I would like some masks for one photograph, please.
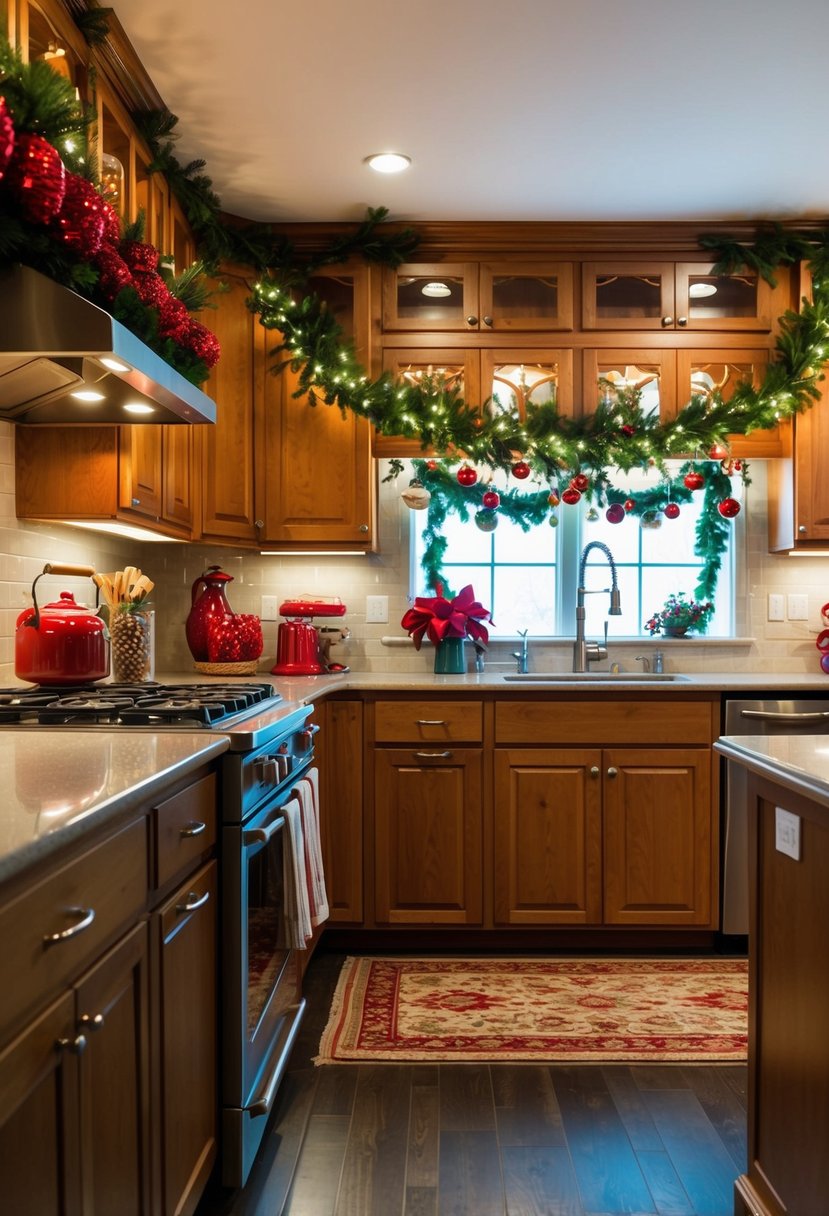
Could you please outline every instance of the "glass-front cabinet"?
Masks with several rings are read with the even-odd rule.
[[[383,289],[383,331],[404,331],[517,332],[570,330],[573,323],[573,276],[571,263],[528,262],[477,262],[405,264],[386,272]]]
[[[711,263],[627,262],[587,262],[582,265],[582,325],[588,329],[665,330],[717,330],[769,332],[781,308],[774,310],[774,293],[770,285],[753,272],[732,275],[714,274]]]

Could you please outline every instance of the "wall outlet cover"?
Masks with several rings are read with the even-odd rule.
[[[808,596],[804,594],[789,594],[788,599],[787,612],[789,620],[808,620]]]
[[[776,805],[775,810],[775,849],[797,861],[800,860],[800,846],[801,842],[800,829],[800,817]]]
[[[264,621],[275,621],[277,618],[277,603],[278,597],[274,595],[263,595],[261,602],[261,619]]]
[[[784,594],[770,593],[768,597],[768,602],[767,619],[771,622],[781,622],[785,620],[785,601]]]
[[[384,595],[371,595],[366,597],[366,623],[387,623],[389,619],[389,597]]]

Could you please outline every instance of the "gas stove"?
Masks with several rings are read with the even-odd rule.
[[[0,727],[94,729],[142,728],[191,730],[212,729],[230,735],[232,751],[249,749],[290,728],[292,715],[270,683],[230,683],[226,684],[145,682],[138,684],[100,684],[0,689]]]

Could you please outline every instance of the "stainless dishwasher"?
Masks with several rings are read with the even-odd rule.
[[[732,935],[748,935],[747,770],[736,764],[727,764],[725,782],[722,907],[722,933]],[[829,692],[825,697],[813,696],[806,699],[766,699],[748,700],[728,698],[724,704],[723,734],[728,736],[814,734],[829,734]]]

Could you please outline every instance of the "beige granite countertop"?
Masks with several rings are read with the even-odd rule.
[[[228,749],[228,739],[217,733],[203,731],[155,731],[122,729],[114,730],[51,730],[3,729],[0,733],[0,866],[0,883],[111,818],[146,803],[156,792]]]
[[[809,798],[823,806],[829,807],[829,735],[796,735],[792,736],[724,736],[713,746],[730,761],[736,762],[753,772],[772,779],[784,787]]]

